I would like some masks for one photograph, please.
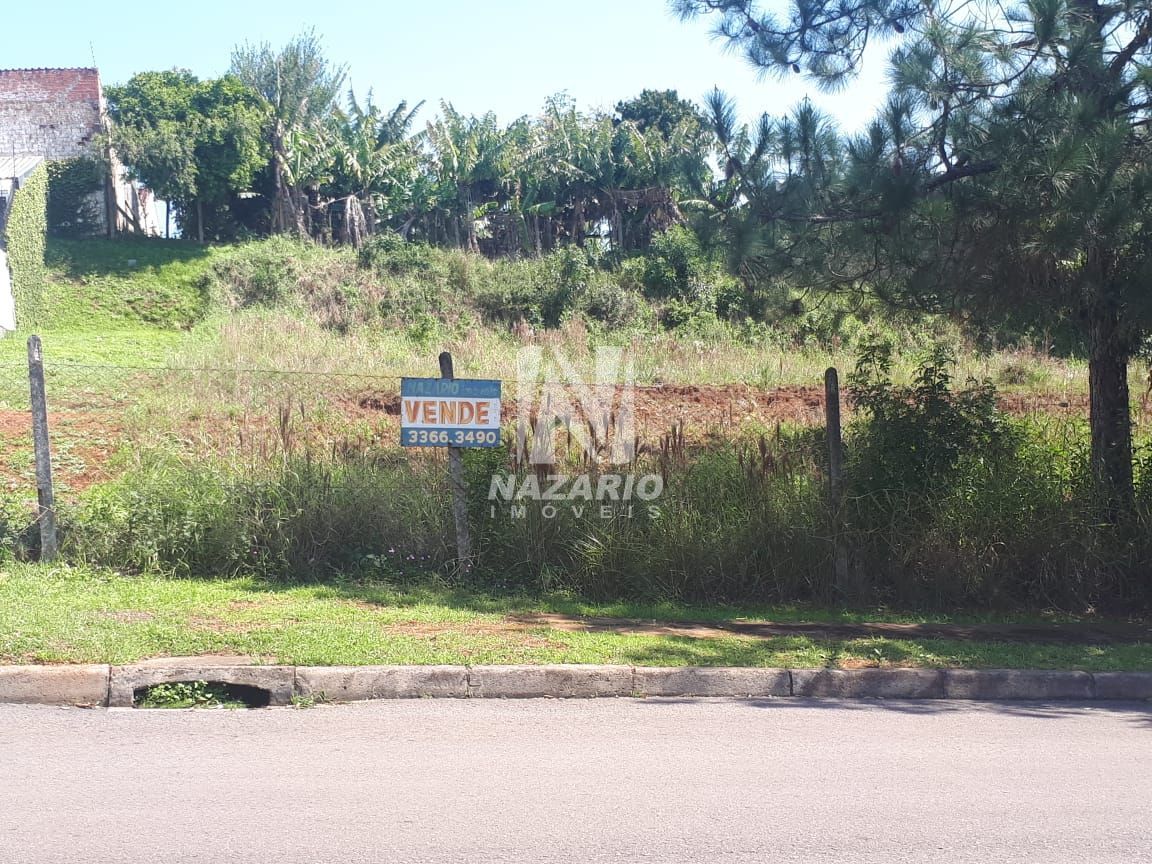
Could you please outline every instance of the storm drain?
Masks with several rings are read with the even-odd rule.
[[[254,686],[198,680],[176,682],[169,682],[137,688],[133,691],[133,706],[138,708],[155,709],[223,708],[234,709],[267,708],[272,700],[270,690]]]

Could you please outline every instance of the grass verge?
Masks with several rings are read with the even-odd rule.
[[[748,666],[804,668],[929,667],[1076,669],[1091,671],[1152,671],[1152,644],[1098,646],[871,638],[831,641],[795,636],[772,638],[726,637],[716,638],[567,631],[521,624],[508,616],[533,611],[622,617],[702,620],[710,610],[666,604],[657,607],[623,604],[595,605],[564,598],[497,597],[434,585],[407,588],[359,584],[274,587],[247,579],[223,580],[170,579],[148,575],[132,577],[78,568],[7,565],[0,573],[0,663],[128,663],[152,657],[227,654],[249,655],[261,662],[303,665],[577,663],[613,663],[658,666]],[[793,609],[725,609],[710,614],[764,620],[859,620],[861,616]],[[877,613],[873,620],[908,621],[910,617]]]

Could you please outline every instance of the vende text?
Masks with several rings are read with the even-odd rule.
[[[412,427],[421,426],[436,426],[499,427],[499,400],[452,399],[420,399],[407,398],[403,400],[404,425]]]

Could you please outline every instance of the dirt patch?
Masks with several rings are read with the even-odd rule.
[[[177,439],[188,453],[232,453],[263,461],[278,453],[311,449],[327,452],[376,452],[398,446],[400,398],[396,388],[349,388],[326,393],[255,398],[225,411],[216,407],[173,420]],[[765,388],[742,384],[639,386],[635,392],[634,419],[640,452],[657,452],[670,440],[691,448],[729,440],[748,428],[771,429],[778,425],[817,426],[824,424],[824,395],[822,386]],[[54,451],[54,472],[63,498],[115,476],[110,464],[113,453],[132,440],[135,431],[127,428],[123,410],[94,399],[87,405],[75,398],[68,408],[52,411],[49,419]],[[26,410],[0,409],[0,488],[35,496],[30,413]],[[1034,393],[1001,393],[998,400],[1002,409],[1015,416],[1042,415],[1064,420],[1087,420],[1089,403],[1086,394]],[[513,425],[519,416],[516,387],[509,383],[503,409],[503,422]],[[1135,416],[1144,423],[1152,421],[1152,399],[1145,397],[1135,407]],[[574,406],[580,405],[576,393],[567,393],[562,402]],[[588,420],[578,415],[571,419],[574,426]],[[845,406],[846,419],[852,415],[849,405]]]
[[[735,428],[750,420],[770,425],[780,422],[810,425],[823,421],[823,391],[819,388],[790,387],[766,390],[745,385],[672,385],[656,387],[639,386],[635,392],[635,419],[638,433],[652,437],[668,431],[675,423],[683,423],[686,428],[705,430]],[[347,403],[354,411],[399,416],[401,406],[399,394],[393,392],[377,391],[357,395]],[[506,393],[503,402],[502,418],[504,422],[515,421],[519,415],[519,403]],[[575,408],[579,404],[575,394],[569,393],[566,398]],[[578,414],[573,421],[587,421],[586,417]]]
[[[100,613],[101,617],[111,620],[126,623],[139,623],[153,620],[155,617],[154,613],[142,611],[119,610],[121,611],[106,611]]]
[[[533,628],[531,624],[510,617],[505,619],[496,621],[438,622],[417,621],[392,623],[381,628],[383,633],[390,635],[434,639],[447,635],[480,636],[508,636],[514,634],[518,637]]]
[[[674,424],[683,423],[686,428],[698,430],[719,430],[739,428],[746,423],[812,425],[824,424],[824,388],[795,386],[768,389],[741,384],[724,385],[683,385],[639,386],[634,393],[637,431],[649,437],[667,432]],[[1001,409],[1015,416],[1040,413],[1088,417],[1088,398],[1086,394],[1037,393],[1033,394],[1002,393],[997,397]],[[397,392],[374,391],[358,394],[351,402],[356,411],[398,416],[402,406]],[[503,421],[508,422],[518,418],[519,406],[515,398],[506,392],[503,402]],[[1137,415],[1152,416],[1152,400],[1143,400],[1135,407]],[[850,393],[845,391],[845,410],[850,413]],[[578,403],[570,394],[572,404]]]
[[[359,397],[356,403],[360,409],[372,412],[382,412],[391,416],[399,416],[401,412],[401,400],[398,394],[390,397],[374,394]]]
[[[268,600],[233,599],[228,602],[229,609],[247,609],[256,608],[268,605]]]
[[[253,624],[249,622],[228,622],[218,616],[202,615],[188,617],[186,625],[190,630],[204,632],[232,635],[241,635],[249,633],[253,628]]]
[[[736,635],[759,638],[797,636],[824,641],[881,638],[909,640],[937,639],[968,642],[1000,641],[1005,642],[1070,644],[1112,644],[1152,642],[1152,626],[1145,624],[1113,623],[995,624],[950,624],[936,623],[914,624],[880,623],[789,623],[732,621],[720,622],[667,622],[604,618],[586,618],[549,613],[512,616],[514,620],[529,626],[543,626],[573,632],[608,632],[622,634],[677,636],[691,638],[718,638]]]
[[[462,637],[466,638],[487,637],[505,640],[507,645],[519,649],[563,649],[567,647],[564,643],[548,638],[547,630],[554,629],[545,624],[533,623],[515,616],[508,616],[499,620],[479,620],[460,622],[435,622],[417,621],[397,622],[381,627],[383,635],[423,639],[433,642],[445,637]],[[462,647],[462,651],[467,654],[475,654],[476,650]]]
[[[869,660],[857,658],[838,658],[836,661],[836,668],[847,670],[869,669],[876,668],[883,668],[885,664],[878,660]]]
[[[191,656],[161,656],[146,658],[131,665],[150,667],[155,666],[172,666],[191,667],[253,665],[261,662],[260,658],[244,655],[222,653],[218,654],[207,654]]]
[[[49,411],[49,427],[52,441],[54,478],[62,490],[80,491],[111,476],[106,468],[109,459],[125,440],[123,423],[116,412],[105,410]],[[34,495],[34,460],[30,411],[5,409],[0,411],[0,483],[10,491],[28,490]]]

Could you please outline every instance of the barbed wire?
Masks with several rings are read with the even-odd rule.
[[[349,378],[386,381],[401,381],[406,378],[439,380],[438,376],[414,374],[376,373],[308,370],[302,369],[276,369],[260,367],[192,366],[150,366],[123,364],[88,364],[64,362],[45,362],[45,373],[50,376],[56,371],[65,370],[109,371],[127,371],[155,373],[230,374],[240,375],[295,376],[322,378]],[[602,388],[658,391],[687,387],[748,387],[765,390],[772,388],[760,387],[744,381],[675,383],[595,382],[590,383],[541,379],[497,379],[503,384],[575,388]],[[27,370],[27,363],[0,363],[0,369]]]

